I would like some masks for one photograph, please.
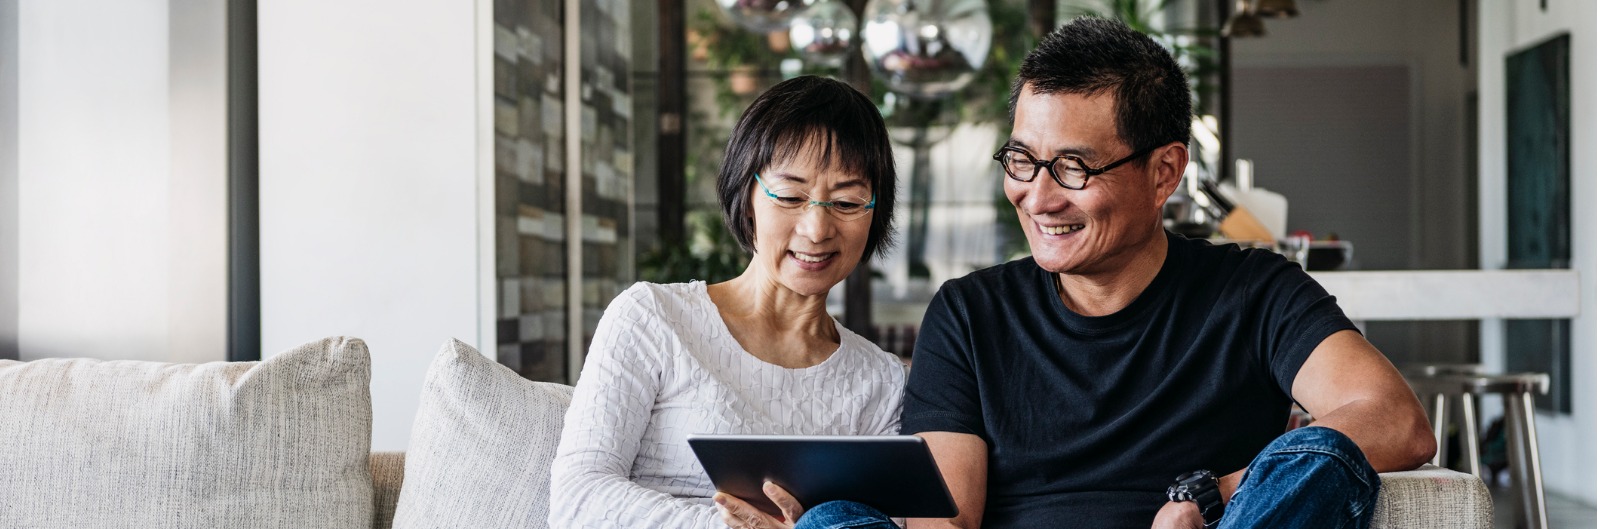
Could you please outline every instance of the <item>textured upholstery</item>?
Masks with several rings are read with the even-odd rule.
[[[1427,527],[1433,529],[1489,529],[1492,519],[1492,501],[1482,480],[1469,474],[1443,469],[1430,464],[1416,470],[1380,474],[1382,482],[1379,499],[1373,514],[1371,529],[1393,529]]]
[[[393,526],[400,529],[456,527],[467,528],[542,528],[546,527],[550,481],[550,467],[560,437],[564,413],[571,400],[571,386],[530,381],[454,339],[443,347],[428,370],[404,465],[404,478]]]
[[[330,338],[286,351],[261,362],[191,364],[75,359],[48,359],[29,362],[0,361],[0,527],[53,528],[347,528],[368,525],[372,517],[372,485],[368,463],[371,436],[370,361],[365,343],[351,338]]]
[[[374,494],[374,508],[373,529],[389,529],[392,525],[403,481],[405,458],[403,452],[381,452],[372,454],[370,459]]]
[[[1382,486],[1370,529],[1490,529],[1492,517],[1492,501],[1482,481],[1470,475],[1428,465],[1418,470],[1380,474]],[[389,458],[392,465],[404,455],[392,454],[374,454],[374,485],[377,495],[397,495],[400,488],[397,475],[379,478],[377,458]],[[380,508],[373,525],[373,529],[389,529],[389,519]]]
[[[369,357],[364,343],[352,338],[330,338],[288,351],[263,362],[181,365],[144,362],[58,359],[29,362],[0,361],[0,527],[58,528],[369,527],[389,529],[400,504],[412,517],[399,527],[545,527],[550,465],[572,389],[567,386],[529,382],[456,341],[446,345],[430,368],[408,457],[405,453],[370,453]],[[1488,529],[1493,507],[1482,481],[1467,474],[1426,466],[1416,471],[1384,473],[1373,529],[1413,528]]]

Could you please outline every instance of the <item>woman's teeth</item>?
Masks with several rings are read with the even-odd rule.
[[[797,258],[806,262],[816,263],[824,261],[828,258],[828,254],[820,255],[812,255],[795,252],[790,252]]]
[[[1060,235],[1075,231],[1081,230],[1084,226],[1083,224],[1071,224],[1073,225],[1057,226],[1040,226],[1044,233],[1050,235]]]

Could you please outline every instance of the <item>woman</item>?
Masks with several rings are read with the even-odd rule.
[[[687,434],[897,435],[905,373],[898,359],[837,323],[825,310],[826,294],[857,266],[889,245],[895,190],[893,158],[882,119],[869,99],[842,82],[807,76],[779,83],[752,103],[733,130],[717,183],[725,224],[752,258],[743,274],[724,283],[636,284],[613,300],[599,324],[569,409],[552,473],[550,527],[619,527],[654,528],[791,527],[801,512],[792,506],[784,519],[759,514],[739,499],[717,493],[687,444]],[[780,488],[768,494],[795,504]]]

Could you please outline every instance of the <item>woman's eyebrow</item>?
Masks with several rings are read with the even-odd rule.
[[[843,181],[838,183],[833,186],[832,190],[835,191],[848,188],[864,188],[871,189],[867,179],[858,177]]]
[[[768,177],[776,181],[782,181],[804,185],[810,183],[810,180],[792,172],[784,171],[773,171],[768,174],[763,174],[764,177]],[[832,186],[831,191],[836,191],[848,188],[863,188],[870,189],[870,183],[865,177],[855,177],[839,182]]]
[[[808,180],[796,174],[785,171],[772,171],[765,176],[775,180],[780,180],[799,183],[803,184],[808,183]]]

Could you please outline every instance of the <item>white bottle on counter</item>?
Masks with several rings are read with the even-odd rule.
[[[1281,240],[1287,236],[1287,199],[1283,195],[1253,185],[1253,163],[1247,159],[1237,159],[1233,185],[1219,186],[1239,206],[1244,208],[1254,214],[1272,235],[1274,239]]]

